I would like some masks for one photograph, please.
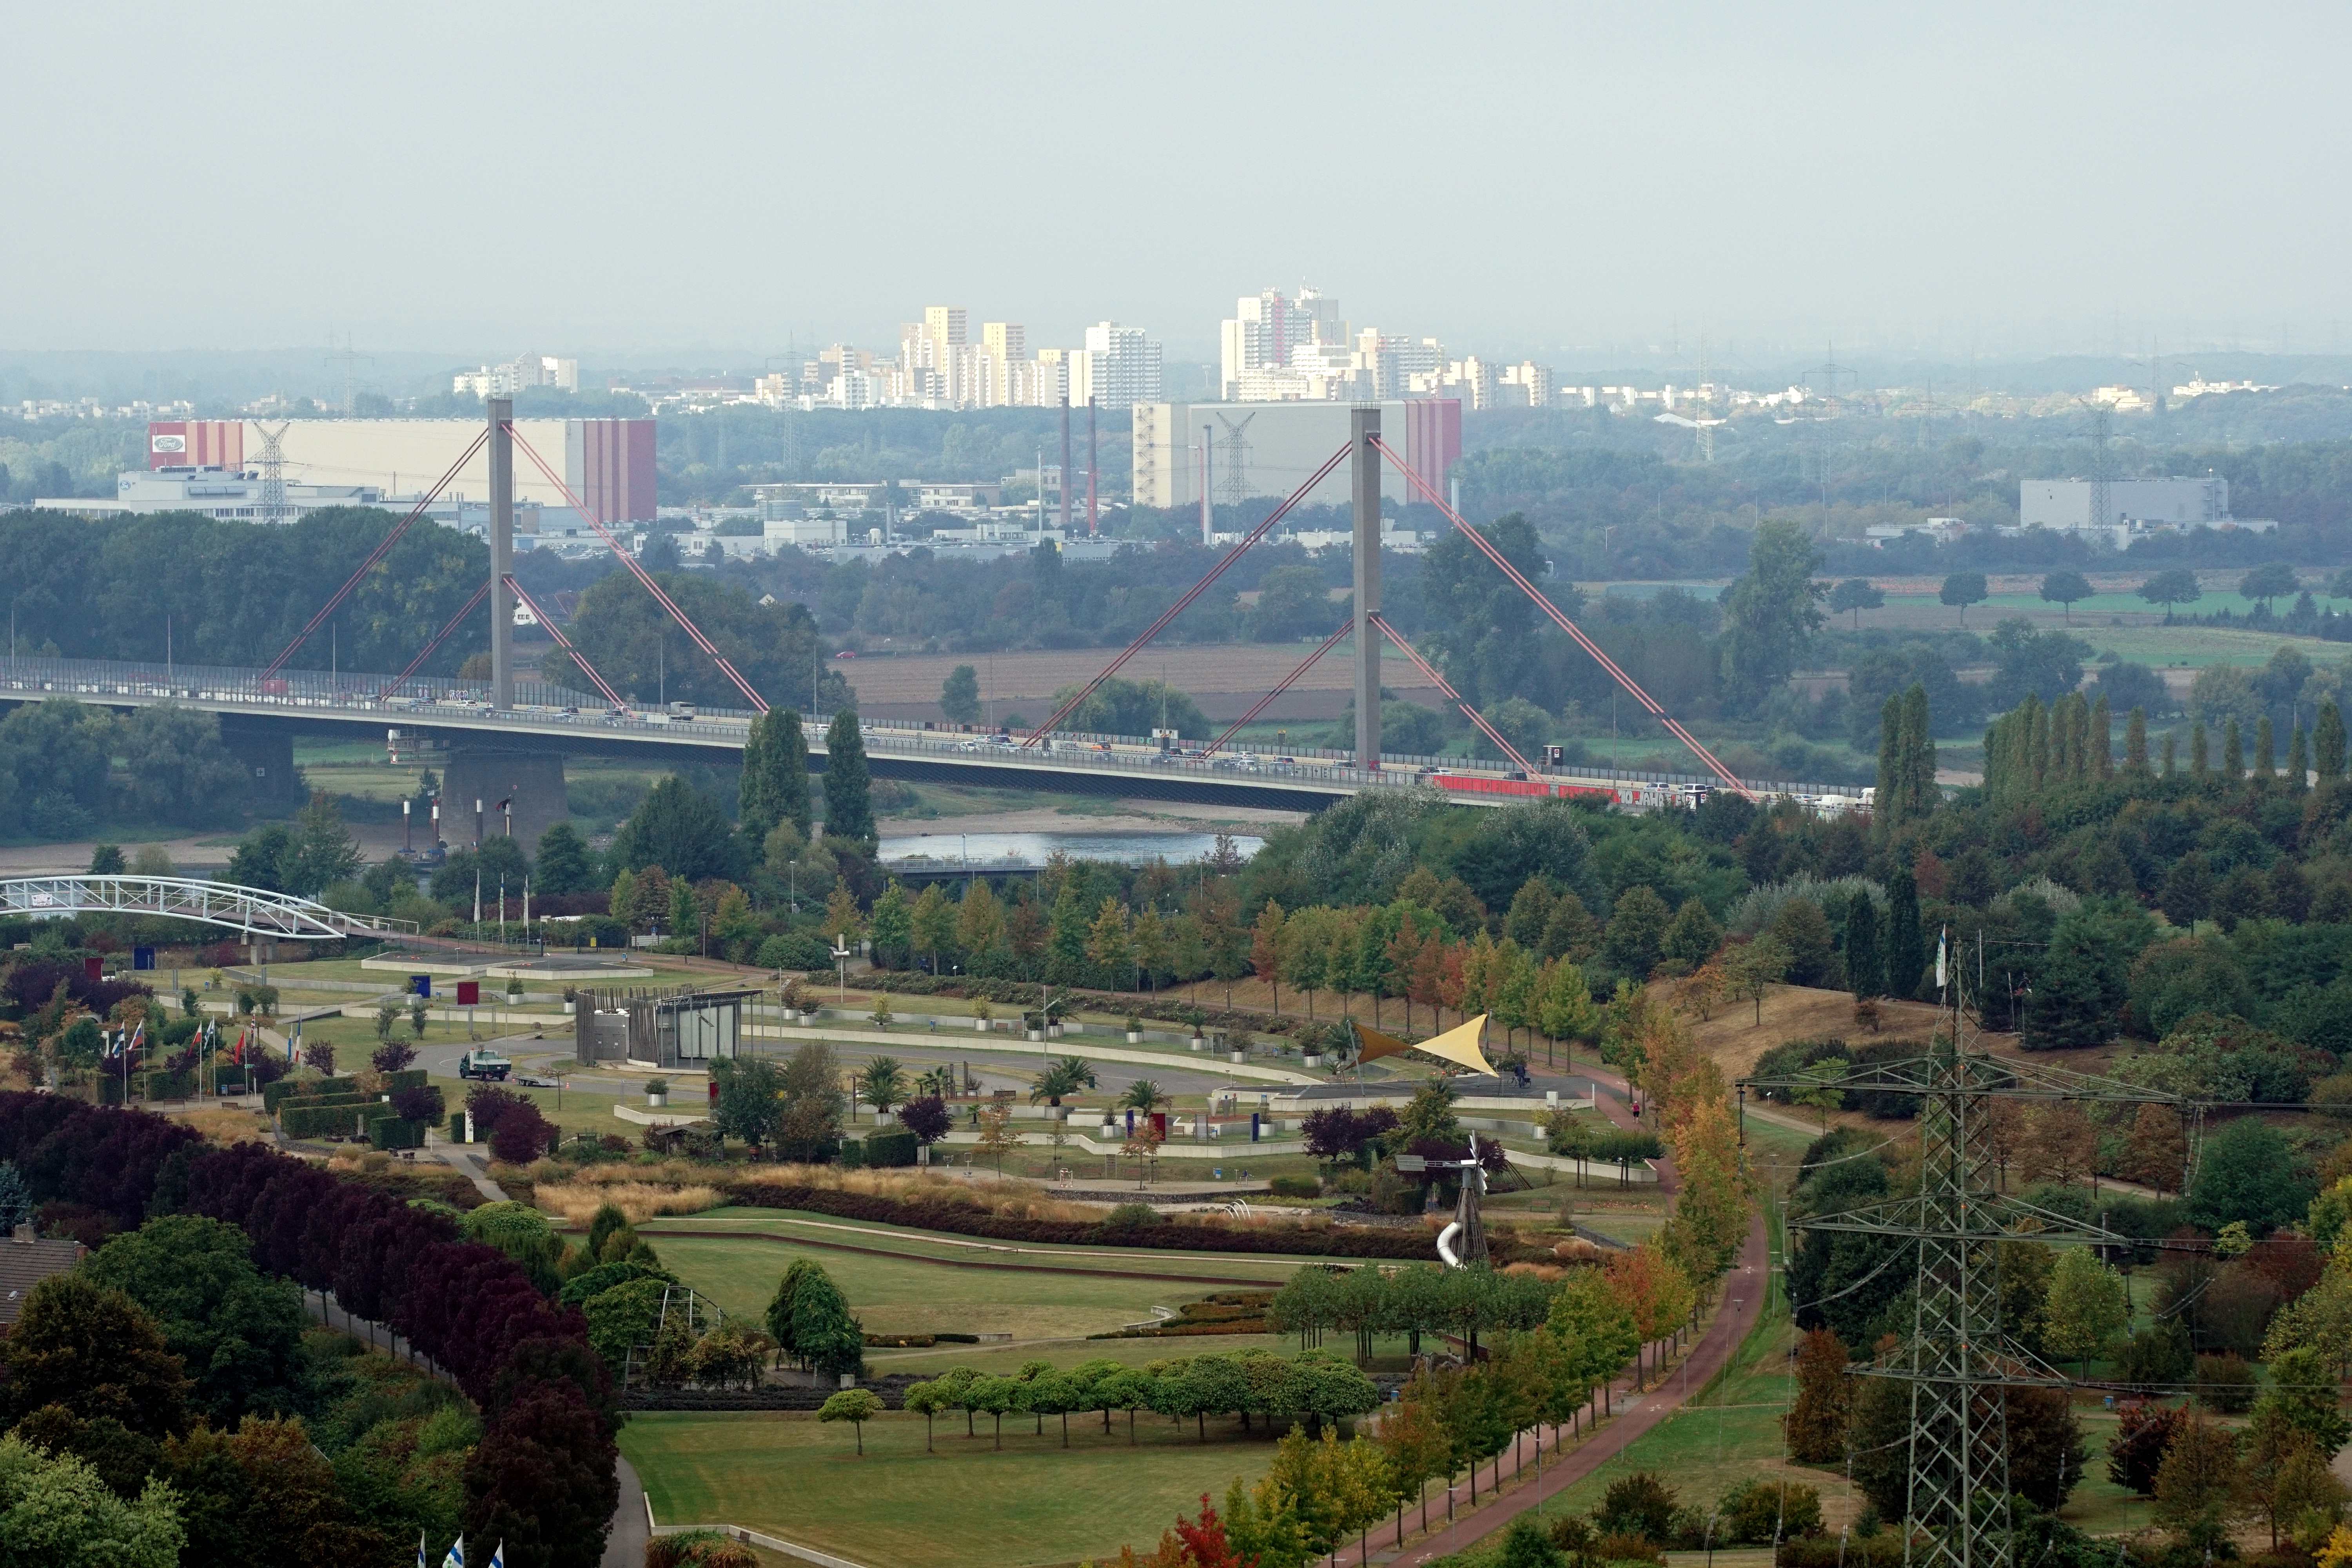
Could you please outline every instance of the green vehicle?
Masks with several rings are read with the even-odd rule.
[[[513,1068],[510,1060],[495,1052],[485,1049],[476,1049],[463,1054],[459,1059],[458,1071],[461,1079],[475,1079],[488,1080],[505,1081]]]

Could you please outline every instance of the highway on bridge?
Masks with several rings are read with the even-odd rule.
[[[65,698],[122,709],[169,703],[243,720],[277,721],[309,731],[428,731],[445,742],[474,739],[558,753],[647,756],[677,761],[741,751],[752,715],[749,710],[704,707],[687,713],[614,706],[561,688],[519,684],[515,707],[500,710],[473,684],[418,677],[389,695],[390,676],[291,670],[266,679],[259,669],[17,657],[0,663],[0,702]],[[1329,755],[1172,754],[1138,738],[1060,733],[1033,748],[985,734],[870,723],[863,728],[864,745],[876,775],[903,779],[1312,811],[1368,790],[1436,790],[1467,804],[1494,805],[1559,790],[1614,791],[1627,806],[1646,808],[1688,798],[1676,791],[1712,783],[1695,775],[1546,770],[1536,782],[1513,781],[1489,764],[1465,767],[1457,758],[1393,757],[1377,773]],[[1851,801],[1853,793],[1818,784],[1756,784],[1757,791]],[[813,763],[823,759],[827,716],[803,716]],[[1440,766],[1453,784],[1441,786],[1431,776]]]

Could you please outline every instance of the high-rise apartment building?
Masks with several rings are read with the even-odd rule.
[[[1347,331],[1336,300],[1303,288],[1295,299],[1272,289],[1237,300],[1236,316],[1221,323],[1222,381],[1224,397],[1242,401],[1283,400],[1307,395],[1289,378],[1300,350],[1313,345],[1345,346]]]
[[[1126,409],[1137,404],[1157,402],[1161,395],[1162,347],[1139,329],[1105,321],[1085,330],[1084,346],[1070,355],[1067,395],[1072,405],[1082,405],[1091,400],[1104,409]]]

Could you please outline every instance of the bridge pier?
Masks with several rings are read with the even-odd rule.
[[[296,802],[303,797],[293,759],[291,727],[275,719],[248,719],[226,713],[220,718],[220,735],[225,747],[247,773],[254,799],[267,803]]]
[[[444,773],[441,833],[451,849],[473,847],[475,800],[482,801],[482,832],[486,837],[500,834],[506,819],[495,807],[500,799],[512,799],[512,832],[526,854],[533,854],[541,833],[568,816],[563,755],[557,752],[507,749],[453,742]]]

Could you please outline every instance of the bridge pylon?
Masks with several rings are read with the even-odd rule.
[[[514,516],[512,401],[509,397],[487,399],[488,431],[489,527],[491,702],[499,711],[512,710],[515,701],[512,637],[516,601],[509,578],[512,574]]]

